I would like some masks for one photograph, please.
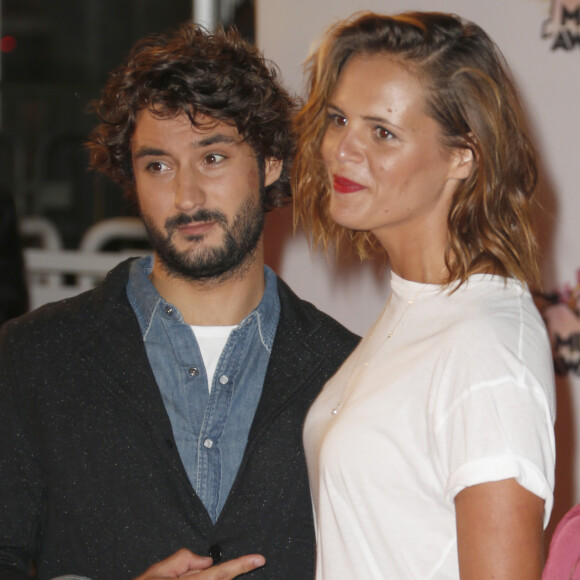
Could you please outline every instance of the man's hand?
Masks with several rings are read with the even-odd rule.
[[[181,549],[170,557],[153,565],[143,574],[134,580],[162,580],[194,576],[198,580],[231,580],[241,575],[263,566],[265,562],[264,557],[256,554],[243,556],[212,567],[213,558],[199,556],[185,549]]]

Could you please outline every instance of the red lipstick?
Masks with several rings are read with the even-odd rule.
[[[336,192],[347,194],[356,192],[364,189],[364,186],[358,183],[337,175],[333,175],[333,187]]]

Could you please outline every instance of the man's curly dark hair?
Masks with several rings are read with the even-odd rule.
[[[195,126],[197,116],[202,115],[234,125],[253,150],[263,174],[265,158],[275,158],[283,161],[283,169],[279,179],[265,189],[264,211],[283,205],[290,199],[289,168],[294,152],[292,121],[295,103],[279,82],[276,68],[264,59],[258,49],[242,39],[236,30],[211,32],[189,21],[179,27],[174,33],[151,36],[140,41],[131,49],[124,63],[111,73],[99,99],[91,104],[100,121],[91,134],[87,146],[90,153],[90,167],[103,173],[122,186],[127,196],[135,202],[136,197],[130,145],[138,112],[147,108],[162,118],[171,118],[185,113]]]

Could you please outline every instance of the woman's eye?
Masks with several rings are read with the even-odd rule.
[[[341,115],[334,113],[328,115],[329,120],[330,124],[336,127],[343,127],[347,125],[347,119]]]
[[[383,127],[379,126],[377,126],[374,131],[377,138],[382,141],[384,140],[388,140],[394,138],[394,135],[389,131]]]
[[[211,153],[205,156],[205,163],[209,165],[213,165],[217,164],[221,162],[225,159],[224,155],[213,153]]]

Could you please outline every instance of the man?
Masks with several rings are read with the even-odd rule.
[[[357,337],[299,298],[264,265],[262,231],[265,213],[288,198],[292,102],[258,52],[233,33],[210,34],[187,24],[170,37],[154,37],[137,44],[125,62],[111,76],[95,108],[101,119],[91,138],[92,165],[117,181],[136,201],[154,247],[154,256],[121,263],[98,288],[73,299],[47,306],[6,325],[0,334],[0,579],[27,578],[33,564],[39,579],[74,573],[96,580],[174,578],[195,572],[198,579],[229,578],[253,570],[247,577],[295,580],[312,576],[314,552],[313,522],[301,438],[302,423],[309,404],[357,342]]]

